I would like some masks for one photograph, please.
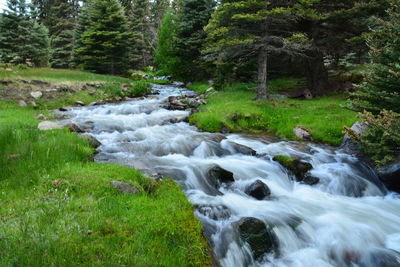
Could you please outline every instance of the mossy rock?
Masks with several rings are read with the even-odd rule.
[[[303,180],[304,177],[306,173],[312,169],[314,167],[309,163],[305,162],[292,158],[288,156],[281,155],[277,155],[275,156],[274,156],[273,160],[278,162],[279,163],[284,167],[289,170],[295,175],[298,180]]]

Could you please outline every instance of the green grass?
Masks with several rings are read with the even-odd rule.
[[[212,87],[209,83],[205,82],[195,82],[188,86],[187,87],[188,89],[199,92],[200,93],[205,93],[208,88]]]
[[[0,266],[207,266],[211,264],[207,252],[208,246],[201,232],[201,226],[194,216],[193,208],[178,185],[170,180],[156,182],[143,176],[138,171],[115,165],[98,164],[91,162],[93,150],[85,140],[66,130],[40,131],[36,128],[38,122],[35,118],[35,111],[31,108],[18,107],[14,104],[0,101]],[[113,179],[131,184],[139,189],[140,193],[136,195],[122,195],[109,184]]]
[[[301,126],[309,130],[315,141],[326,143],[333,145],[339,145],[343,137],[343,126],[351,126],[356,120],[356,113],[339,107],[346,102],[345,96],[337,95],[319,97],[312,100],[294,100],[290,99],[280,100],[273,100],[261,102],[251,101],[256,95],[250,90],[251,86],[244,87],[243,83],[216,93],[208,97],[208,105],[200,107],[203,112],[195,113],[190,119],[191,123],[206,131],[216,132],[220,131],[223,126],[234,132],[244,132],[273,134],[279,137],[292,139],[296,139],[292,129],[297,126]]]
[[[16,68],[11,71],[8,71],[4,69],[0,69],[0,79],[9,78],[31,79],[47,81],[53,83],[65,83],[96,82],[110,82],[129,83],[133,81],[131,79],[116,76],[95,74],[89,72],[74,70],[57,69],[43,68],[36,68],[18,69]]]

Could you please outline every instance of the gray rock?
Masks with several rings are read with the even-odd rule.
[[[64,126],[57,122],[49,121],[43,121],[39,123],[38,128],[40,130],[47,130],[60,129],[64,127]]]
[[[37,108],[37,106],[36,102],[32,100],[33,101],[30,101],[31,106],[35,108]]]
[[[138,194],[139,192],[139,190],[133,186],[129,184],[120,181],[114,180],[110,182],[111,183],[115,189],[119,191],[122,194],[131,194],[129,195]]]
[[[393,164],[377,169],[377,172],[382,182],[386,185],[388,189],[400,193],[400,162],[398,162]]]
[[[270,196],[271,194],[271,192],[267,185],[260,180],[257,180],[246,188],[245,193],[249,195],[258,200],[262,200]]]
[[[42,114],[38,114],[36,118],[40,120],[44,120],[47,118]]]
[[[23,107],[27,107],[27,103],[23,100],[19,100],[18,102],[18,106]]]
[[[81,137],[87,140],[94,148],[99,148],[97,147],[101,146],[101,142],[99,141],[93,136],[89,134],[85,134],[81,135]]]
[[[301,139],[311,141],[312,139],[312,137],[310,133],[305,129],[299,126],[296,126],[293,131],[296,136],[297,137]]]
[[[340,147],[345,153],[362,157],[361,153],[361,149],[359,145],[356,141],[352,140],[351,137],[346,134],[343,139],[342,143]],[[360,122],[355,122],[350,129],[356,134],[361,134],[365,131],[368,126],[364,123]]]
[[[231,183],[235,181],[233,175],[233,173],[222,168],[217,165],[209,169],[207,173],[207,178],[217,187],[218,187],[223,183]]]
[[[57,110],[64,112],[68,111],[69,110],[65,107],[61,107]]]
[[[309,175],[305,175],[301,181],[301,183],[309,185],[313,185],[319,183],[320,179],[317,177],[316,177]]]
[[[65,126],[72,132],[80,133],[84,132],[80,127],[77,122],[73,121],[71,121]]]
[[[43,93],[40,91],[34,91],[29,94],[35,99],[38,99],[42,97]]]
[[[77,101],[74,103],[80,106],[85,106],[85,103],[81,101]]]
[[[235,223],[236,228],[242,241],[247,243],[250,245],[254,258],[257,260],[262,258],[262,256],[268,253],[278,253],[279,245],[278,240],[272,228],[268,225],[267,225],[262,221],[258,219],[250,217],[246,217]]]

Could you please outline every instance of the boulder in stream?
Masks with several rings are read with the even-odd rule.
[[[279,245],[278,239],[273,231],[272,227],[266,224],[262,221],[258,219],[251,217],[245,217],[235,223],[237,230],[242,241],[248,243],[251,248],[253,255],[256,260],[261,259],[264,254],[271,253],[278,253]]]
[[[245,193],[249,195],[258,200],[262,200],[270,196],[271,192],[268,186],[260,180],[256,180],[255,182],[251,184],[246,188]]]
[[[97,147],[101,146],[101,142],[99,141],[93,136],[89,134],[84,134],[80,136],[85,139],[90,143],[88,144],[90,144],[95,148],[99,148]]]
[[[302,161],[292,158],[288,156],[281,155],[277,155],[273,157],[273,160],[277,162],[282,166],[289,170],[289,171],[295,175],[297,181],[307,184],[311,185],[315,184],[319,182],[319,178],[311,176],[307,174],[313,167],[310,163]]]
[[[377,172],[382,182],[386,185],[389,190],[392,190],[397,192],[400,193],[400,162],[399,162],[377,169]]]
[[[66,125],[72,133],[73,132],[80,133],[84,132],[80,127],[77,122],[73,121],[71,121]]]
[[[218,187],[223,183],[231,183],[235,181],[233,177],[233,173],[222,168],[217,165],[214,166],[208,170],[207,174],[207,178],[217,187]]]

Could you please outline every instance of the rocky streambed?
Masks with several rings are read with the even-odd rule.
[[[70,118],[63,124],[74,124],[86,134],[99,141],[95,160],[104,163],[115,163],[138,169],[155,178],[170,177],[180,184],[195,207],[197,217],[202,222],[205,234],[209,240],[222,266],[400,266],[400,196],[388,191],[375,174],[363,163],[340,150],[305,142],[289,142],[263,137],[255,137],[231,134],[218,134],[203,132],[185,122],[193,108],[204,103],[204,99],[178,86],[153,85],[160,94],[116,104],[106,104],[72,108],[65,111]]]

